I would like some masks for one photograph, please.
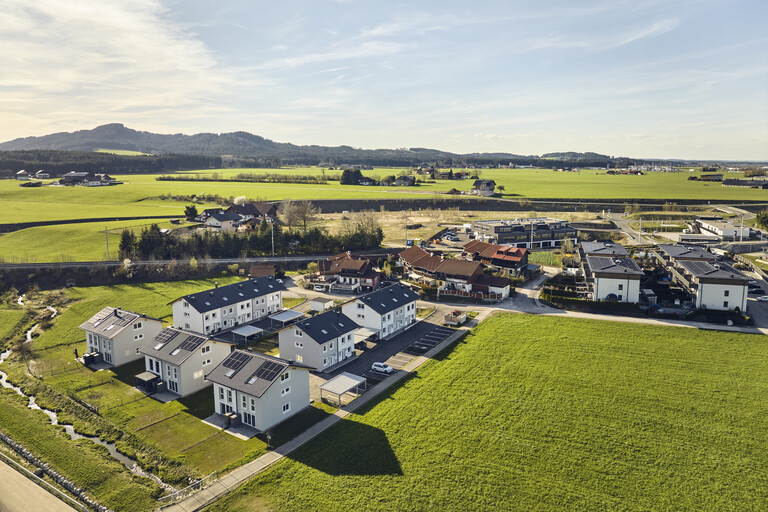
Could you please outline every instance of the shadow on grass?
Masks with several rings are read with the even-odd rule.
[[[213,389],[211,387],[207,387],[199,391],[190,395],[177,399],[177,402],[186,407],[187,411],[186,412],[202,420],[210,416],[215,410]]]
[[[137,360],[112,369],[117,379],[121,382],[131,387],[133,387],[135,383],[135,376],[145,371],[146,370],[144,357]]]
[[[317,404],[313,404],[295,415],[289,419],[272,428],[270,432],[271,438],[270,444],[274,447],[278,447],[294,438],[315,424],[328,417],[333,409],[327,410]],[[256,437],[267,443],[266,435],[262,433]]]
[[[382,475],[403,475],[402,469],[384,431],[366,424],[348,420],[342,420],[333,429],[333,439],[321,435],[322,444],[318,444],[317,439],[305,447],[290,454],[287,457],[329,475],[339,476],[344,475],[369,476]]]

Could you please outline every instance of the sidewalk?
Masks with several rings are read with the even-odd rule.
[[[358,398],[308,429],[292,440],[246,464],[222,477],[206,488],[178,502],[162,508],[163,512],[194,512],[211,504],[254,476],[280,460],[352,413],[365,406],[386,391],[408,377],[410,373],[417,369],[446,347],[453,343],[470,329],[491,314],[493,310],[484,310],[476,318],[471,320],[446,339],[423,355],[418,357],[409,363],[402,369],[375,386]]]

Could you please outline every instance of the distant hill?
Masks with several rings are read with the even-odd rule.
[[[583,166],[596,165],[605,166],[614,161],[611,157],[594,153],[550,153],[541,157],[534,155],[525,156],[507,153],[484,153],[458,154],[426,148],[364,150],[346,146],[329,147],[312,145],[302,146],[286,143],[280,143],[243,131],[222,134],[202,133],[193,135],[177,134],[158,134],[130,129],[119,123],[101,125],[93,129],[71,132],[61,132],[43,136],[20,138],[0,144],[0,151],[39,150],[80,151],[96,151],[103,148],[115,150],[155,154],[177,154],[211,156],[233,156],[247,166],[249,158],[256,162],[270,159],[283,164],[349,164],[407,166],[424,164],[453,165],[469,164],[494,166],[498,164],[538,165],[549,167],[577,163]]]

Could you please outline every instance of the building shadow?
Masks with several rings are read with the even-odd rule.
[[[388,475],[403,475],[400,464],[384,432],[377,428],[354,421],[343,419],[331,430],[329,435],[320,436],[301,449],[291,453],[287,457],[329,475],[338,476],[346,475],[363,476]]]

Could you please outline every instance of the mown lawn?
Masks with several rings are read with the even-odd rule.
[[[485,321],[451,351],[420,369],[416,375],[371,408],[346,420],[210,508],[214,511],[489,510],[763,510],[768,502],[768,415],[764,414],[768,404],[768,345],[764,336],[502,313]]]

